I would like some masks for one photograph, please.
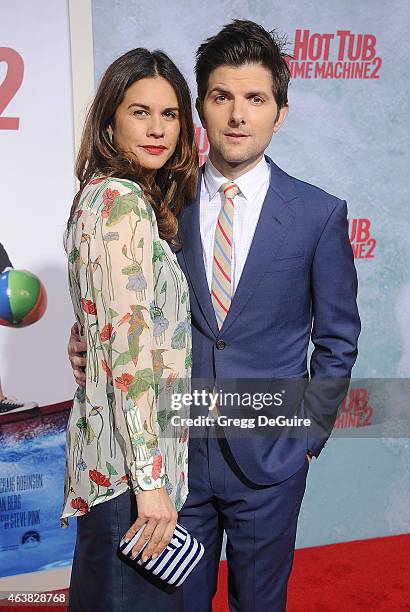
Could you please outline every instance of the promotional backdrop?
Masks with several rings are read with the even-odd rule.
[[[217,0],[189,5],[183,0],[149,2],[145,0],[93,0],[92,7],[95,78],[97,82],[108,65],[123,52],[138,46],[165,50],[185,73],[195,99],[194,62],[197,45],[234,18],[251,19],[288,37],[292,79],[289,92],[290,116],[273,140],[267,153],[288,173],[316,185],[348,201],[350,236],[359,278],[359,306],[363,327],[354,377],[363,379],[353,384],[332,440],[309,470],[308,485],[300,516],[297,546],[302,547],[410,532],[410,441],[400,430],[386,438],[374,424],[375,408],[395,415],[395,394],[386,394],[381,405],[372,401],[372,380],[410,377],[410,276],[408,262],[410,253],[407,175],[410,159],[407,137],[410,117],[408,97],[409,13],[405,0],[331,3],[319,0],[311,6],[300,0],[288,3],[236,0]],[[62,240],[65,221],[74,191],[73,168],[73,134],[67,1],[22,0],[18,3],[6,1],[0,7],[0,177],[2,186],[0,238],[15,267],[32,270],[43,280],[50,302],[42,321],[22,330],[0,327],[0,378],[6,392],[45,406],[71,399],[74,387],[66,357],[67,336],[73,317],[67,288],[65,255]],[[43,410],[0,429],[0,577],[70,566],[75,531],[58,529],[64,465],[64,425],[68,414]],[[206,134],[195,116],[202,163],[206,160],[208,149]]]
[[[75,529],[61,531],[59,521],[63,491],[65,432],[67,413],[51,412],[45,407],[72,399],[75,387],[67,357],[66,345],[73,316],[67,286],[67,268],[63,242],[64,230],[75,189],[73,169],[74,159],[73,120],[68,8],[66,1],[36,0],[3,0],[0,4],[0,239],[14,267],[32,272],[41,279],[48,297],[47,309],[42,319],[27,328],[0,327],[0,380],[4,393],[23,402],[35,402],[40,407],[13,415],[0,415],[0,577],[56,568],[71,565]],[[0,591],[6,589],[1,581]]]
[[[0,378],[5,393],[21,400],[38,402],[42,406],[72,398],[74,386],[69,375],[66,355],[67,333],[73,319],[71,303],[68,299],[66,261],[63,245],[63,234],[75,188],[73,171],[74,153],[68,11],[66,1],[51,2],[47,0],[13,2],[5,0],[0,5],[0,178],[2,193],[0,203],[1,208],[0,239],[9,256],[14,268],[29,270],[37,275],[44,284],[48,297],[48,308],[42,319],[32,326],[20,329],[0,328]]]
[[[382,0],[331,2],[319,0],[310,6],[301,0],[291,2],[230,0],[196,3],[191,10],[183,0],[149,2],[122,0],[114,5],[108,0],[93,0],[94,60],[96,83],[109,63],[124,52],[137,46],[164,49],[182,70],[189,81],[194,99],[196,94],[193,69],[196,49],[205,38],[218,32],[223,25],[236,18],[253,20],[288,37],[292,79],[289,90],[289,116],[268,149],[268,154],[286,172],[347,200],[349,212],[349,230],[359,278],[359,307],[363,327],[359,347],[359,358],[353,373],[354,377],[391,378],[410,375],[410,274],[407,262],[410,254],[410,231],[408,173],[410,158],[407,136],[410,116],[408,97],[410,79],[405,67],[409,53],[409,14],[407,2],[400,0],[387,4]],[[302,547],[406,532],[410,532],[410,441],[406,438],[380,438],[367,419],[366,433],[353,439],[341,436],[346,422],[339,421],[338,438],[328,443],[319,460],[311,466],[299,523],[297,546]],[[196,116],[203,162],[207,152],[206,137]],[[394,414],[395,405],[383,407]],[[364,397],[370,391],[360,385]]]

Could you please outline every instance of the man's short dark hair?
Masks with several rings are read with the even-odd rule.
[[[290,72],[286,59],[284,48],[286,41],[274,31],[269,32],[255,22],[244,20],[234,20],[231,24],[225,25],[219,33],[207,39],[197,50],[195,71],[199,98],[202,102],[205,97],[211,72],[220,66],[225,65],[237,67],[247,64],[261,64],[271,72],[273,83],[273,91],[278,110],[288,105],[287,92],[290,76]]]

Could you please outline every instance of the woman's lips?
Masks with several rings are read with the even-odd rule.
[[[143,149],[149,153],[153,155],[158,155],[162,153],[162,152],[166,150],[166,147],[162,146],[148,145],[146,146],[142,146]]]

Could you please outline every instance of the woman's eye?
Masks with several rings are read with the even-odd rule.
[[[133,112],[133,116],[144,117],[148,115],[148,112],[146,110],[138,109]]]
[[[164,113],[164,117],[167,119],[171,119],[171,120],[176,118],[176,113],[169,111]]]

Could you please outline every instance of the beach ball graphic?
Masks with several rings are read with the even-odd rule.
[[[47,306],[47,298],[44,286],[38,277],[34,274],[27,271],[12,269],[4,272],[0,276],[0,325],[11,327],[24,327],[32,324],[39,320],[43,315]]]

